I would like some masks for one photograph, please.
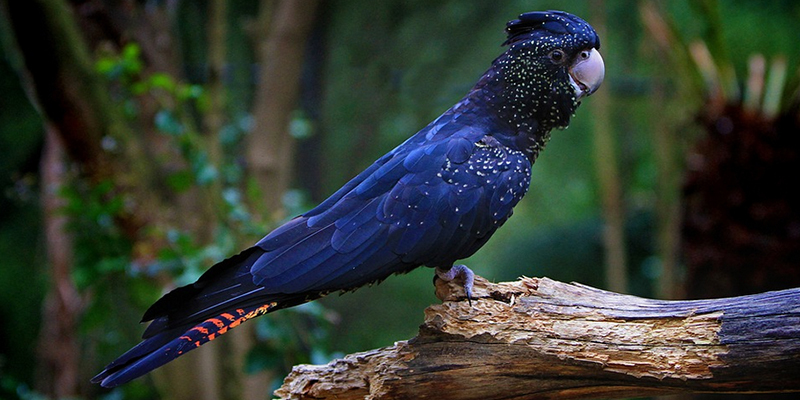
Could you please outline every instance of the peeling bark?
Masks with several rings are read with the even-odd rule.
[[[800,391],[800,325],[800,288],[725,299],[682,301],[651,300],[543,278],[523,278],[518,281],[494,284],[478,278],[471,306],[457,286],[438,282],[437,295],[445,302],[429,307],[417,337],[388,347],[350,355],[322,366],[297,365],[276,394],[283,399],[417,398],[460,399],[549,399],[633,397],[686,392],[763,393]]]

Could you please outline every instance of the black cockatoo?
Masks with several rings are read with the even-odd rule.
[[[215,338],[251,318],[313,300],[332,292],[351,290],[424,265],[436,268],[437,277],[448,280],[463,276],[468,297],[472,283],[472,272],[454,262],[475,253],[512,214],[512,209],[529,189],[531,166],[548,141],[551,129],[566,127],[582,98],[594,92],[604,79],[604,68],[598,35],[587,22],[563,11],[528,12],[507,23],[506,49],[462,100],[365,170],[315,208],[275,229],[252,247],[211,267],[195,283],[170,291],[147,310],[142,321],[152,321],[144,333],[142,342],[108,365],[93,381],[109,388],[132,380]]]

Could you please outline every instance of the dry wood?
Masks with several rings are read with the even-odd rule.
[[[417,337],[388,347],[350,355],[322,366],[297,365],[275,395],[285,399],[395,399],[418,398],[455,399],[560,399],[633,397],[684,392],[800,392],[800,288],[732,298],[689,301],[660,301],[613,293],[577,284],[567,284],[544,278],[523,278],[518,281],[494,284],[477,277],[474,297],[470,306],[456,284],[437,283],[437,296],[445,302],[429,307]]]

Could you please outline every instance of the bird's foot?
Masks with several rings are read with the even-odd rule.
[[[474,274],[466,265],[458,264],[460,265],[455,265],[448,269],[442,269],[438,267],[435,270],[438,278],[448,282],[458,278],[463,279],[463,288],[469,303],[471,306],[472,292],[474,281]]]

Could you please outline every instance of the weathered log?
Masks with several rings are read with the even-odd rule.
[[[544,278],[523,278],[518,281],[494,284],[477,277],[472,303],[467,302],[457,285],[438,282],[437,295],[444,303],[428,307],[417,337],[385,348],[353,354],[321,366],[297,365],[275,394],[284,399],[394,399],[425,398],[448,399],[563,399],[633,397],[685,392],[760,393],[800,391],[800,288],[731,298],[687,301],[661,301],[604,291],[578,284],[567,284]]]

